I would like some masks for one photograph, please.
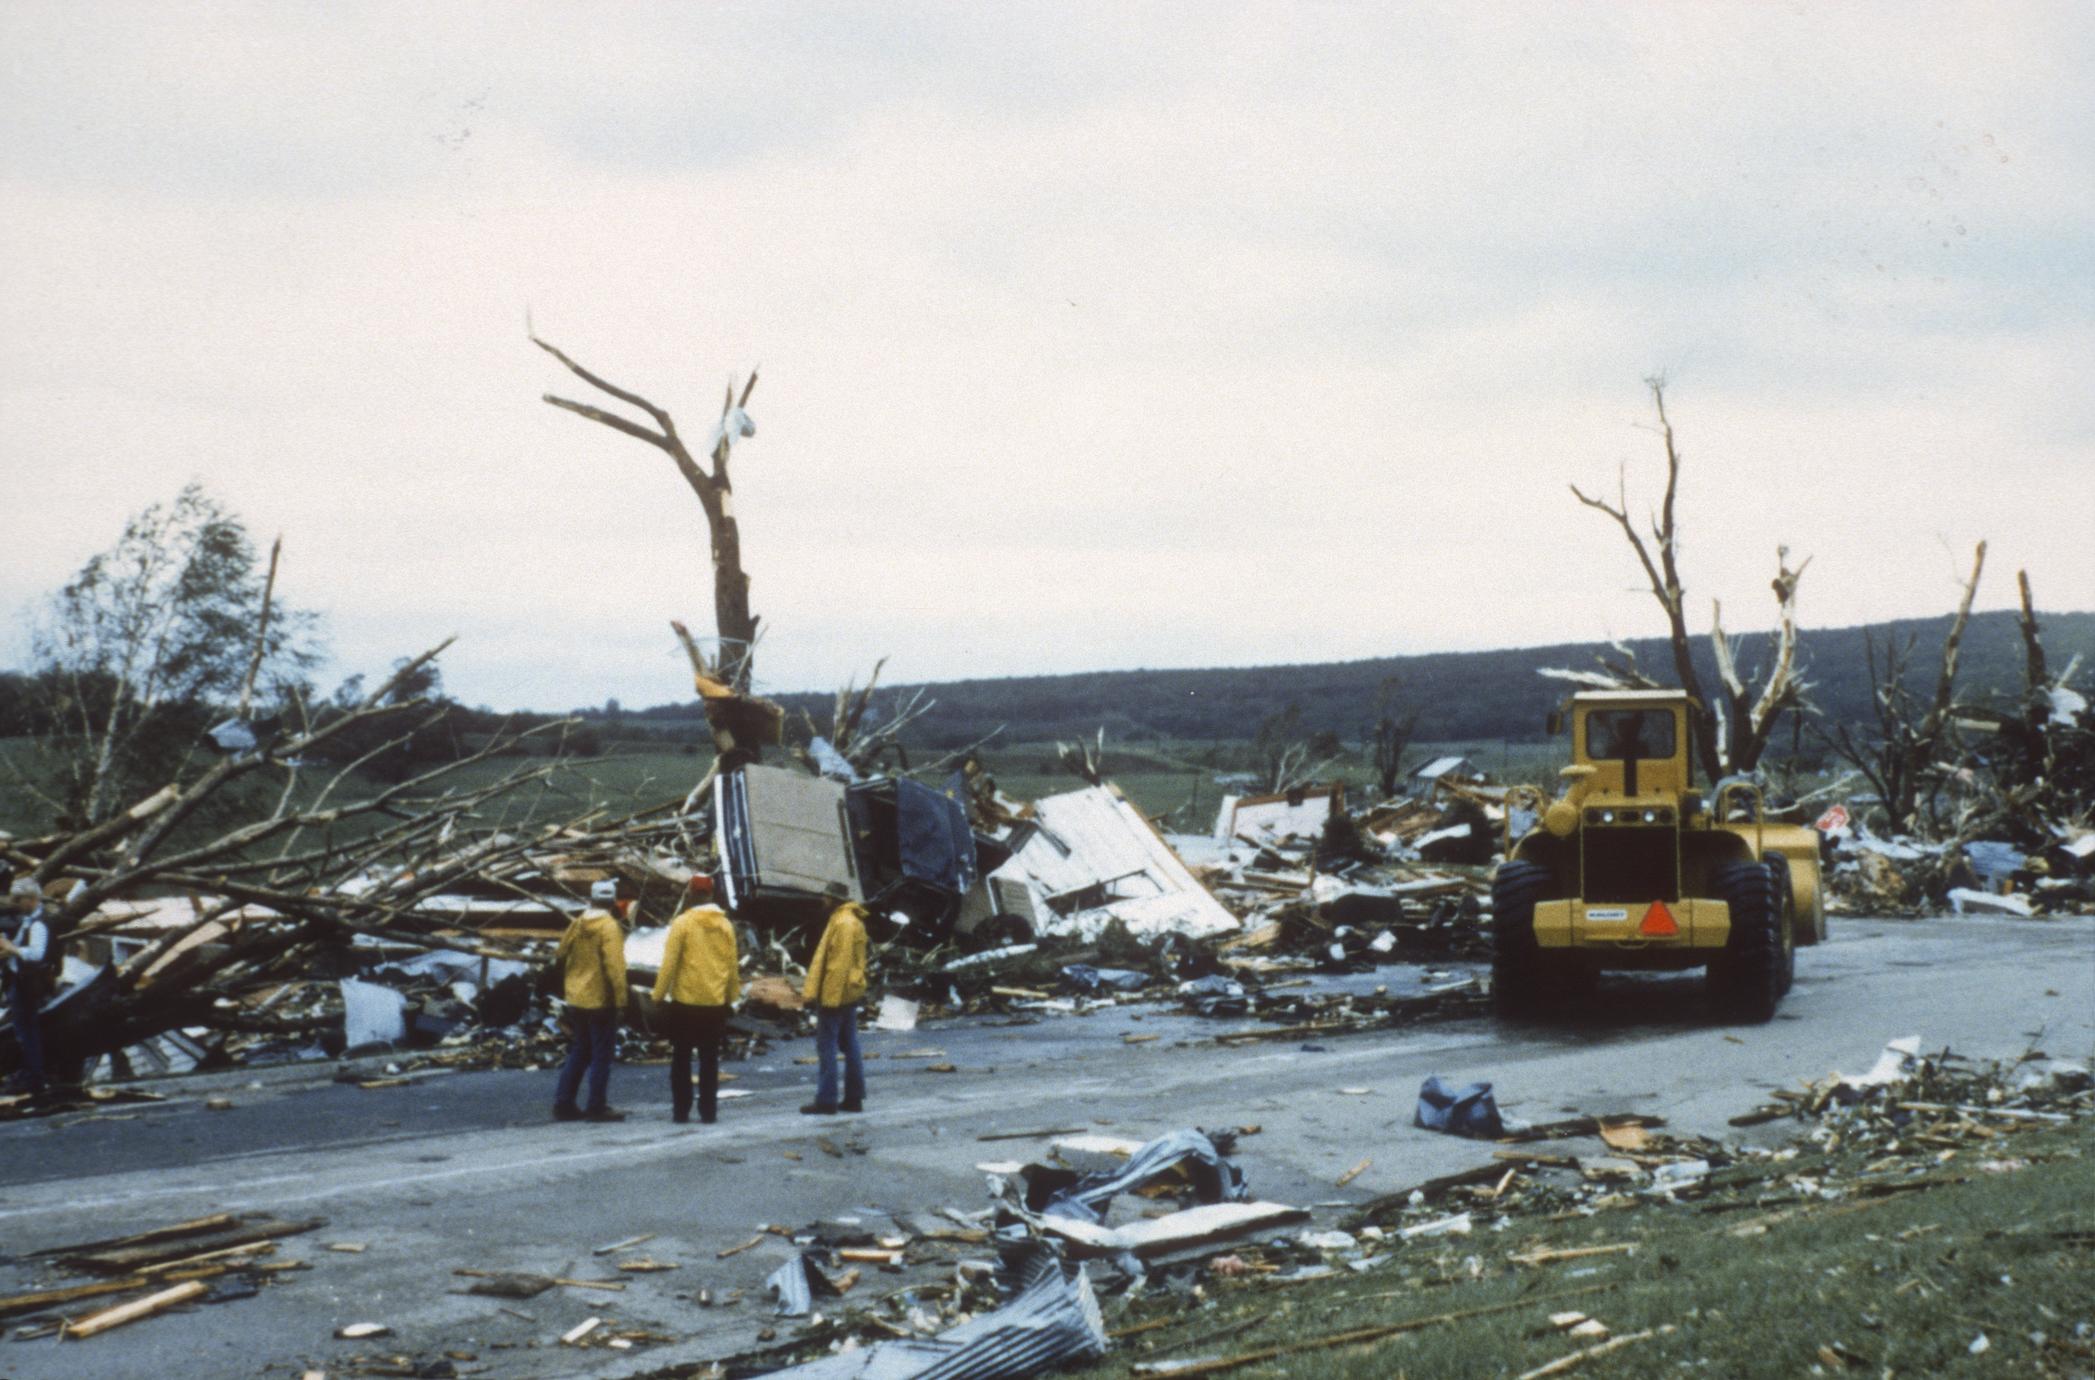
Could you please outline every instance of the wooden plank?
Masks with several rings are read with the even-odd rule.
[[[1416,1192],[1429,1202],[1451,1188],[1477,1184],[1493,1183],[1503,1174],[1505,1168],[1501,1163],[1491,1162],[1463,1171],[1427,1180],[1413,1187],[1382,1195],[1363,1204],[1350,1220],[1354,1224],[1371,1221],[1381,1214],[1408,1206],[1411,1196]]]
[[[1523,1373],[1518,1380],[1540,1380],[1544,1377],[1562,1373],[1578,1366],[1587,1360],[1606,1355],[1627,1346],[1656,1336],[1670,1334],[1675,1330],[1674,1325],[1668,1324],[1660,1327],[1618,1337],[1561,1357],[1556,1360]]]
[[[64,1335],[76,1338],[86,1338],[193,1300],[208,1292],[207,1285],[198,1281],[190,1281],[96,1313],[64,1326]]]
[[[1641,1114],[1606,1114],[1602,1116],[1587,1116],[1533,1125],[1496,1138],[1499,1144],[1513,1144],[1578,1136],[1599,1135],[1603,1120],[1616,1128],[1636,1127],[1643,1128],[1663,1127],[1666,1123],[1663,1117]]]
[[[1638,1248],[1637,1244],[1624,1242],[1584,1247],[1562,1248],[1539,1248],[1528,1253],[1511,1255],[1507,1258],[1522,1264],[1533,1265],[1612,1254],[1635,1253]]]
[[[50,1248],[32,1253],[36,1257],[63,1256],[147,1244],[177,1237],[194,1235],[230,1226],[236,1221],[232,1213],[221,1213],[157,1228],[127,1236],[90,1241]]]
[[[190,1267],[231,1256],[245,1256],[256,1257],[274,1253],[277,1248],[275,1241],[235,1245],[142,1267],[140,1273],[146,1275],[161,1274],[172,1270]]]
[[[0,1297],[0,1318],[30,1313],[85,1298],[130,1290],[146,1286],[151,1282],[141,1275],[117,1280],[101,1281],[61,1288]]]
[[[147,1266],[216,1251],[225,1247],[240,1246],[308,1232],[325,1226],[325,1218],[314,1218],[295,1221],[270,1219],[208,1234],[196,1239],[65,1254],[59,1263],[94,1273],[109,1274],[134,1272]]]
[[[977,1142],[989,1142],[1022,1139],[1035,1139],[1066,1135],[1079,1134],[1089,1129],[1085,1127],[1064,1127],[1025,1131],[1000,1132],[978,1135]]]
[[[1115,1255],[1128,1250],[1140,1257],[1214,1245],[1310,1218],[1307,1210],[1272,1202],[1209,1204],[1115,1228],[1052,1215],[1042,1218],[1042,1228],[1071,1242],[1071,1256]]]

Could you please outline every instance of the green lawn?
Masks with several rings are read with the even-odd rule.
[[[1385,1268],[1296,1284],[1206,1279],[1190,1304],[1179,1295],[1152,1297],[1108,1317],[1109,1330],[1171,1320],[1127,1337],[1106,1360],[1073,1376],[1126,1376],[1132,1364],[1290,1350],[1228,1371],[1235,1377],[1515,1376],[1592,1345],[1550,1327],[1551,1312],[1577,1310],[1602,1321],[1615,1338],[1652,1334],[1578,1366],[1577,1375],[1789,1376],[1840,1373],[1934,1376],[2006,1374],[2087,1375],[2094,1369],[2095,1291],[2095,1173],[2089,1125],[2014,1135],[1936,1172],[1960,1180],[1924,1191],[1829,1202],[1791,1199],[1773,1209],[1711,1212],[1706,1204],[1654,1205],[1557,1221],[1513,1218],[1510,1229],[1412,1242]],[[1515,1263],[1515,1254],[1598,1247],[1614,1250],[1535,1265]]]

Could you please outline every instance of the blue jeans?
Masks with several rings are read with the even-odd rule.
[[[31,1092],[42,1091],[45,1085],[43,1040],[41,1030],[40,1002],[32,995],[27,997],[18,988],[10,992],[11,1003],[14,1007],[13,1026],[18,1043],[20,1070],[25,1088]]]
[[[571,1008],[570,1017],[572,1024],[570,1049],[556,1086],[555,1108],[572,1108],[586,1068],[589,1081],[589,1101],[586,1110],[595,1111],[607,1107],[607,1085],[616,1039],[616,1014],[609,1009],[588,1010]]]
[[[840,1048],[845,1058],[844,1103],[862,1103],[865,1095],[864,1075],[857,1026],[857,1003],[840,1007],[819,1009],[816,1034],[819,1063],[816,1103],[824,1107],[838,1106],[837,1060]]]

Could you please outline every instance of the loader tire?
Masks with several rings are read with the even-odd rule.
[[[1716,871],[1713,889],[1730,909],[1730,935],[1725,950],[1711,961],[1708,971],[1709,991],[1718,1014],[1728,1020],[1756,1024],[1770,1021],[1786,989],[1794,958],[1792,913],[1785,867],[1771,861],[1727,864]]]
[[[1534,905],[1551,887],[1553,878],[1549,868],[1523,861],[1501,863],[1493,878],[1492,961],[1492,994],[1495,1014],[1505,1018],[1531,1015],[1541,1006],[1544,989],[1542,957],[1533,932]]]
[[[1795,972],[1796,950],[1796,933],[1795,900],[1788,859],[1776,853],[1763,860],[1763,865],[1773,870],[1776,899],[1785,911],[1784,940],[1782,944],[1781,992],[1785,997],[1793,987]]]

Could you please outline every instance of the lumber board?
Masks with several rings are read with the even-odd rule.
[[[195,1257],[234,1247],[305,1233],[326,1225],[324,1217],[298,1220],[271,1219],[237,1225],[227,1230],[214,1231],[200,1237],[68,1254],[60,1257],[60,1264],[97,1274],[131,1273],[156,1264]]]
[[[0,1319],[34,1312],[83,1299],[145,1287],[152,1282],[141,1275],[114,1280],[98,1281],[66,1287],[0,1297]]]
[[[96,1313],[65,1325],[64,1335],[75,1338],[85,1338],[163,1311],[200,1297],[209,1291],[201,1281],[189,1281]]]
[[[232,1226],[236,1219],[232,1213],[220,1213],[120,1237],[101,1239],[48,1248],[32,1253],[36,1257],[60,1257],[144,1245],[174,1238],[191,1236]]]

